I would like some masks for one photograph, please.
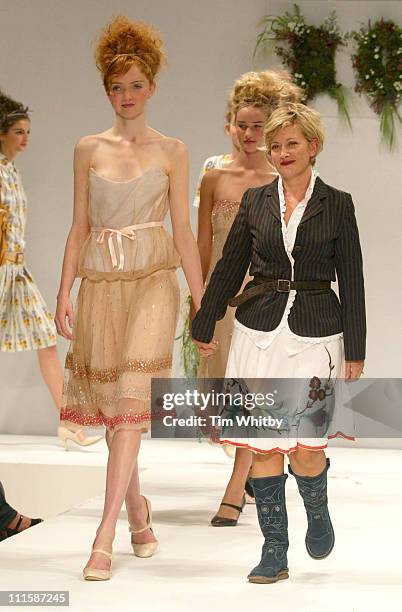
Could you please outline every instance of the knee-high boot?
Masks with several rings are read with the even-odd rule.
[[[335,540],[335,536],[328,509],[327,488],[327,472],[330,466],[330,461],[327,457],[325,469],[318,475],[313,477],[305,476],[300,476],[294,473],[289,464],[289,471],[296,479],[300,494],[303,499],[308,521],[308,527],[305,539],[307,551],[312,558],[317,559],[322,559],[328,556],[331,552],[334,546]]]
[[[249,581],[255,583],[272,583],[289,577],[287,564],[288,536],[288,525],[285,495],[285,485],[287,474],[283,475],[251,479],[255,496],[255,500],[260,527],[265,539],[262,549],[262,554],[260,562],[256,567],[252,569],[248,577]]]

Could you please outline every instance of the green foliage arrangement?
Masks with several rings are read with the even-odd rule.
[[[304,89],[306,103],[320,94],[327,94],[336,101],[340,115],[351,126],[347,100],[347,89],[336,81],[335,54],[338,48],[346,44],[347,36],[341,34],[338,26],[335,11],[319,26],[307,25],[300,11],[299,5],[294,4],[294,13],[287,11],[281,16],[265,16],[261,21],[264,30],[258,35],[254,52],[254,57],[263,50],[273,45],[274,50],[291,72],[296,83]]]
[[[182,334],[174,340],[181,340],[180,355],[184,372],[186,378],[197,378],[197,374],[200,362],[200,355],[197,347],[192,340],[190,333],[190,319],[191,299],[191,295],[188,295],[185,301],[182,315],[184,320]]]
[[[380,131],[383,142],[392,150],[396,141],[396,121],[402,122],[398,109],[402,95],[402,29],[392,21],[379,20],[373,25],[369,22],[367,26],[351,33],[352,38],[356,41],[357,47],[356,53],[352,57],[356,78],[356,91],[367,96],[370,106],[380,117]]]

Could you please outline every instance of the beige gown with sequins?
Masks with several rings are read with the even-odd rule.
[[[125,182],[110,181],[91,170],[89,178],[89,217],[91,229],[80,253],[78,274],[82,279],[77,301],[73,331],[73,338],[66,358],[65,379],[61,420],[88,426],[104,425],[110,429],[124,428],[148,430],[150,422],[150,394],[152,377],[169,377],[171,368],[173,344],[179,309],[180,294],[175,270],[181,263],[171,237],[162,225],[168,209],[169,178],[160,168],[151,168],[142,175]]]
[[[218,343],[218,347],[214,354],[206,358],[201,358],[198,373],[198,377],[209,378],[223,378],[225,374],[230,345],[232,337],[234,322],[235,309],[229,306],[223,319],[217,321],[214,336]],[[207,286],[214,269],[222,254],[223,248],[232,225],[240,206],[240,202],[236,201],[222,200],[214,201],[212,212],[212,218],[213,240],[210,266],[206,281]],[[242,289],[251,277],[247,274],[242,285]]]

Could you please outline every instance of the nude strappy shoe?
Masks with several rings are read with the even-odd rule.
[[[83,447],[90,446],[102,440],[103,436],[100,435],[96,436],[88,436],[80,435],[84,433],[81,429],[74,432],[62,426],[58,426],[58,437],[63,443],[66,451],[68,451],[68,443],[69,441],[73,442],[79,446]]]
[[[101,581],[110,580],[112,572],[111,571],[111,565],[109,570],[99,569],[91,567],[86,566],[83,571],[84,580],[93,581]],[[101,549],[93,549],[91,553],[98,553],[102,554],[108,558],[112,563],[112,553],[108,552]]]
[[[135,556],[143,558],[147,558],[154,555],[158,547],[158,541],[140,544],[132,542],[133,551]],[[129,532],[133,534],[138,534],[143,532],[150,528],[153,534],[152,521],[152,509],[150,501],[144,496],[147,508],[148,513],[146,526],[143,529],[135,530],[129,525]]]

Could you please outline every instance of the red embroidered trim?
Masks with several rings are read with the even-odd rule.
[[[61,408],[60,420],[67,421],[86,426],[101,426],[103,425],[109,429],[111,429],[123,423],[134,424],[140,424],[151,421],[151,413],[149,412],[139,415],[124,415],[124,414],[109,418],[104,415],[100,412],[92,415],[88,415],[76,410],[65,408]]]
[[[295,451],[299,448],[310,450],[322,450],[328,447],[327,443],[321,446],[310,446],[297,442],[296,446],[293,446],[286,450],[278,447],[271,449],[266,450],[257,448],[249,445],[231,441],[226,439],[222,440],[218,440],[217,443],[222,444],[220,445],[227,444],[237,447],[244,448],[260,453],[265,454],[271,453],[278,452],[282,454],[287,454]],[[341,432],[337,432],[337,434],[332,435],[327,438],[330,439],[337,437],[342,437],[351,441],[355,441],[355,438],[346,435]]]
[[[153,409],[152,412],[148,411],[140,415],[125,415],[123,414],[108,418],[102,412],[98,411],[97,414],[88,415],[77,410],[69,408],[61,408],[60,420],[64,421],[69,421],[78,424],[91,427],[100,426],[104,426],[111,429],[123,423],[136,424],[140,424],[144,422],[148,422],[162,420],[167,413],[163,410],[159,408]],[[175,410],[169,412],[169,414],[174,418],[176,418],[177,414]]]

